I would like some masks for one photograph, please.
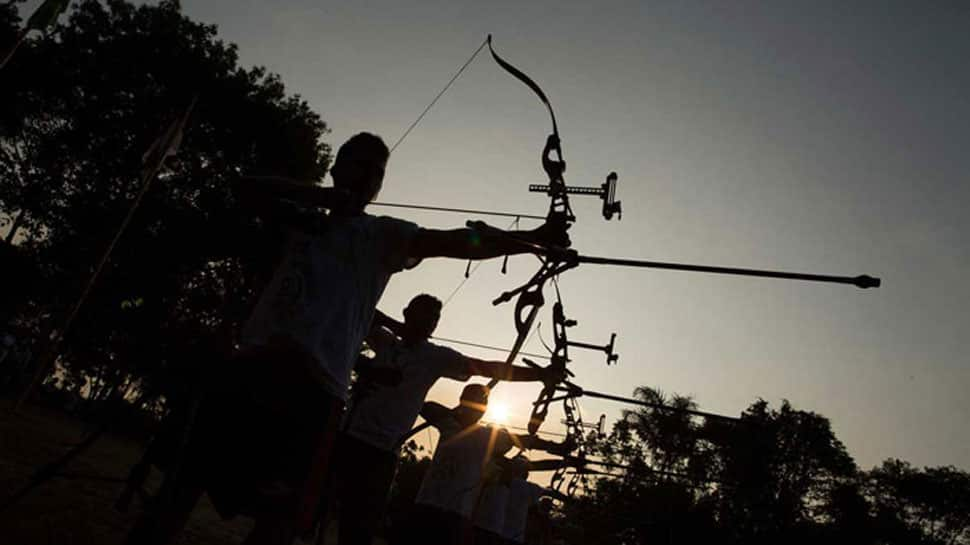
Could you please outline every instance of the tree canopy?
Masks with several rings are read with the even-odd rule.
[[[786,400],[776,410],[763,400],[757,400],[734,423],[693,417],[683,412],[643,408],[626,412],[607,438],[592,437],[597,455],[626,468],[598,481],[590,494],[565,504],[558,517],[568,543],[696,543],[711,542],[737,544],[816,543],[826,540],[839,543],[920,544],[934,545],[970,543],[970,474],[951,467],[916,469],[892,459],[868,472],[860,470],[832,430],[828,419],[816,413],[794,409]],[[686,396],[667,396],[655,389],[640,386],[635,393],[641,400],[674,408],[696,410],[696,403]]]
[[[143,155],[165,127],[197,97],[178,155],[170,159],[145,198],[65,342],[60,362],[70,379],[90,386],[135,378],[146,388],[155,388],[175,376],[169,371],[213,357],[213,342],[226,351],[245,307],[262,255],[261,230],[237,205],[229,186],[240,175],[272,174],[306,180],[322,180],[331,159],[331,148],[323,141],[328,125],[297,95],[289,95],[279,77],[260,68],[240,68],[236,47],[218,40],[216,27],[195,22],[182,15],[176,0],[138,6],[119,0],[81,0],[46,35],[33,32],[4,69],[0,95],[0,213],[9,221],[24,259],[38,265],[33,280],[26,285],[4,285],[3,290],[21,293],[15,315],[41,335],[74,301],[138,192]],[[4,43],[15,39],[20,23],[14,6],[6,5],[0,13]]]

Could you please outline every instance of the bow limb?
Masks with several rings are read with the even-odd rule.
[[[521,71],[500,57],[495,51],[492,46],[492,37],[490,33],[487,38],[487,42],[489,50],[494,60],[504,69],[526,85],[537,95],[547,108],[551,117],[552,123],[553,133],[558,139],[558,129],[555,115],[550,102],[537,83]]]
[[[548,410],[551,399],[555,393],[556,385],[545,385],[533,405],[528,425],[528,430],[530,434],[536,434],[548,415]],[[554,360],[551,366],[563,367]]]
[[[551,199],[547,221],[563,223],[572,222],[575,218],[570,207],[563,178],[566,165],[563,157],[556,118],[549,99],[536,82],[520,70],[503,59],[497,54],[492,46],[491,34],[486,40],[490,53],[497,64],[532,90],[546,107],[550,115],[552,126],[552,133],[548,138],[542,153],[542,166],[549,180],[548,194]]]
[[[516,339],[505,361],[507,368],[513,364],[525,342],[528,336],[529,331],[535,321],[542,303],[532,305],[528,312],[527,318],[522,323],[522,328],[518,330]],[[494,388],[500,381],[500,378],[492,378],[487,385],[490,390]]]
[[[567,374],[566,367],[569,360],[568,350],[569,344],[567,333],[567,328],[575,324],[575,322],[567,319],[564,314],[561,296],[556,283],[557,300],[553,308],[554,350],[551,359],[550,366],[560,370],[564,381]],[[546,384],[534,403],[528,426],[530,433],[535,434],[547,417],[549,405],[553,400],[556,390],[557,384]]]

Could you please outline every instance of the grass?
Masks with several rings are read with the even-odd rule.
[[[120,513],[113,507],[124,485],[120,482],[85,478],[70,478],[58,476],[41,485],[17,503],[0,513],[0,543],[14,545],[107,545],[121,543],[141,509],[141,503],[136,498],[128,513]],[[40,406],[27,406],[18,414],[12,413],[13,399],[0,399],[0,503],[25,484],[39,468],[62,455],[84,437],[85,423],[62,412]],[[127,476],[129,468],[140,456],[144,445],[130,439],[105,434],[89,449],[73,460],[64,470],[68,474],[122,479]],[[223,521],[204,497],[178,543],[182,544],[226,545],[240,543],[251,528],[251,521],[241,518]],[[154,470],[148,485],[155,488],[161,479]]]

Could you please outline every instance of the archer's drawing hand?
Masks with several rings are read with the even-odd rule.
[[[586,465],[586,460],[584,457],[580,457],[567,455],[568,456],[564,456],[564,460],[568,463],[568,465],[577,469],[583,469]]]

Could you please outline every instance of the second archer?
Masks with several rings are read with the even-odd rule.
[[[336,478],[340,541],[342,545],[369,543],[382,518],[385,503],[396,468],[401,440],[412,427],[433,384],[441,377],[464,381],[475,375],[510,381],[540,381],[553,385],[564,378],[562,369],[518,367],[500,361],[486,361],[470,357],[450,348],[438,345],[429,340],[438,324],[442,302],[429,294],[420,294],[412,299],[403,311],[404,323],[399,322],[379,312],[366,342],[377,355],[370,365],[357,364],[358,375],[337,447],[337,463],[333,471]]]

